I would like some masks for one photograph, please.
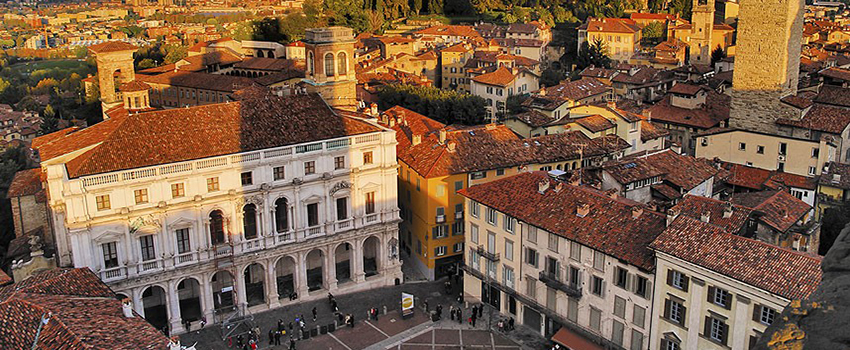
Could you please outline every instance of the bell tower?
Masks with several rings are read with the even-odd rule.
[[[801,49],[804,0],[749,0],[741,2],[740,8],[730,116],[730,127],[770,133],[778,132],[775,121],[780,118],[790,118],[797,119],[801,117],[797,111],[779,102],[782,97],[796,94],[797,88]]]
[[[133,55],[138,48],[128,43],[115,41],[98,44],[88,48],[95,55],[98,74],[98,78],[100,98],[104,112],[122,103],[122,98],[121,93],[118,89],[121,85],[135,80]]]
[[[715,0],[693,0],[692,11],[692,26],[689,44],[690,44],[689,53],[690,53],[689,64],[710,65],[711,61],[712,43],[712,35],[714,20],[715,4]]]
[[[307,69],[304,81],[306,82],[308,92],[318,92],[328,104],[336,108],[351,109],[356,109],[357,104],[356,95],[356,78],[354,70],[354,37],[352,29],[343,27],[308,28],[304,39]]]

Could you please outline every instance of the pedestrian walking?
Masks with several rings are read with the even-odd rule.
[[[312,308],[312,312],[313,318],[311,319],[315,322],[317,318],[317,308],[315,307]]]
[[[269,345],[274,345],[274,340],[275,334],[279,334],[279,332],[275,332],[275,330],[274,329],[270,329],[268,333],[269,339]]]
[[[461,293],[460,292],[457,299],[458,303],[463,304],[463,294]]]
[[[283,335],[284,335],[285,331],[286,330],[280,330],[282,331],[275,332],[274,335],[274,345],[281,345],[281,341],[280,340]]]
[[[514,329],[514,325],[515,319],[514,321],[513,317],[510,317],[509,321],[508,322],[508,329],[511,331],[515,330]]]
[[[482,304],[478,306],[478,316],[481,317],[483,316],[483,311],[484,305]]]
[[[445,283],[445,288],[446,294],[449,294],[451,291],[451,283],[448,279]]]
[[[242,334],[239,334],[236,339],[237,341],[237,346],[238,348],[242,348],[244,344],[244,338]]]
[[[475,327],[477,318],[478,318],[476,313],[474,311],[471,316],[471,321],[472,327]]]
[[[450,308],[450,317],[453,322],[455,318],[455,310],[453,305],[451,305]]]
[[[463,320],[462,313],[462,309],[460,308],[458,308],[457,315],[457,319],[459,324],[462,324]]]
[[[283,330],[284,328],[283,321],[282,319],[278,319],[277,324],[277,331],[279,332]]]
[[[477,314],[477,305],[475,305],[471,308],[473,309],[471,310],[473,315],[476,314]]]
[[[436,308],[437,316],[438,321],[440,318],[441,320],[442,308],[442,307],[439,303]]]
[[[290,338],[290,344],[289,348],[290,350],[294,350],[296,349],[295,344],[295,339],[291,337]]]
[[[337,302],[335,299],[331,301],[332,310],[335,312],[337,312],[339,311]]]

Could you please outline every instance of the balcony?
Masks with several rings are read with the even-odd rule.
[[[152,261],[147,261],[143,262],[139,265],[137,265],[137,272],[141,274],[141,273],[152,272],[150,271],[160,270],[161,268],[160,260],[150,260]]]
[[[322,232],[322,227],[320,226],[316,226],[314,227],[310,227],[305,230],[305,236],[308,237],[320,235]]]
[[[364,225],[365,225],[377,222],[379,218],[379,214],[375,213],[371,213],[373,214],[367,214],[364,218]]]
[[[454,216],[455,220],[460,220],[464,218],[464,212],[462,211],[457,211],[459,212],[455,212]]]
[[[491,261],[496,262],[500,260],[500,254],[498,253],[492,253],[490,252],[482,246],[478,246],[477,251],[478,254],[486,259]]]
[[[242,243],[242,252],[247,252],[262,249],[262,238],[255,238],[255,239],[244,241]]]
[[[286,232],[276,234],[276,244],[282,244],[286,242],[293,242],[295,237],[290,230]]]
[[[560,281],[557,275],[550,272],[540,271],[539,276],[539,280],[549,287],[557,290],[561,290],[569,296],[575,298],[579,298],[583,295],[580,287],[572,283],[567,283]]]
[[[349,218],[348,219],[344,219],[340,221],[336,222],[335,227],[336,231],[341,232],[341,231],[345,231],[353,228],[353,219]]]
[[[123,267],[114,267],[116,268],[111,268],[100,271],[100,276],[103,281],[108,281],[112,280],[119,279],[126,277],[126,269]]]
[[[436,215],[435,219],[436,223],[445,223],[446,219],[445,215]]]
[[[174,266],[181,265],[193,262],[197,259],[196,254],[195,252],[188,252],[190,253],[186,253],[180,254],[174,257]]]

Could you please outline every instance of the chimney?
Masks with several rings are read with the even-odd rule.
[[[132,307],[132,303],[129,298],[125,298],[122,303],[122,311],[124,316],[128,318],[134,318],[133,310]]]
[[[643,212],[643,207],[640,205],[636,205],[631,208],[631,213],[633,218],[636,219],[640,217]]]
[[[563,190],[564,184],[563,182],[558,181],[556,185],[555,186],[554,191],[557,193],[559,193]]]
[[[545,85],[542,85],[541,83],[538,93],[539,96],[546,96],[546,90]]]
[[[570,184],[574,186],[580,186],[581,184],[581,177],[580,172],[576,171],[574,171],[571,176],[569,180]]]
[[[373,116],[377,116],[378,114],[378,106],[377,104],[373,102],[370,107],[371,115]]]
[[[589,214],[590,210],[589,204],[581,202],[578,202],[577,205],[576,211],[576,215],[579,217],[585,217]]]
[[[732,216],[733,210],[733,206],[731,202],[727,201],[724,203],[724,207],[723,218],[729,218]]]
[[[419,145],[421,142],[421,135],[415,134],[417,135],[413,135],[412,140],[413,147],[414,146]]]
[[[446,140],[447,133],[445,129],[440,129],[439,132],[439,143],[441,144],[445,144]]]
[[[494,123],[490,123],[485,125],[486,130],[495,130],[496,128],[496,124]]]
[[[709,211],[707,211],[703,213],[702,212],[700,220],[705,223],[709,223],[711,214]]]
[[[619,197],[618,194],[617,190],[614,188],[608,189],[610,190],[605,191],[606,196],[607,196],[612,199],[616,199]]]
[[[645,110],[644,109],[644,114],[647,118],[647,121],[652,121],[651,110],[647,110],[649,109]]]
[[[548,178],[544,178],[546,179],[541,179],[538,183],[538,192],[543,195],[550,186],[550,183]]]
[[[666,217],[666,226],[668,226],[679,216],[680,212],[680,210],[675,208],[672,208],[668,209]]]
[[[607,107],[612,109],[616,109],[617,108],[616,103],[615,101],[608,101],[607,103]]]
[[[448,152],[453,153],[456,151],[456,142],[452,141],[451,141],[447,143],[447,148]]]

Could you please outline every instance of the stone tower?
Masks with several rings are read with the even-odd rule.
[[[138,49],[136,46],[123,42],[115,41],[98,44],[90,47],[89,50],[95,55],[98,74],[98,78],[100,97],[104,112],[122,103],[121,93],[117,90],[121,85],[135,80],[133,53]]]
[[[799,113],[779,101],[783,97],[796,94],[800,60],[804,4],[803,0],[749,0],[741,2],[739,20],[730,116],[730,127],[770,133],[775,133],[777,129],[775,121],[780,118],[800,119]]]
[[[304,40],[307,65],[307,71],[305,77],[308,92],[318,92],[328,104],[334,107],[348,109],[353,109],[357,107],[356,92],[356,79],[354,69],[354,37],[352,29],[344,27],[308,28]]]
[[[710,65],[711,61],[712,43],[712,35],[714,20],[715,4],[715,0],[693,0],[692,15],[692,26],[689,44],[690,44],[689,53],[689,64]]]

